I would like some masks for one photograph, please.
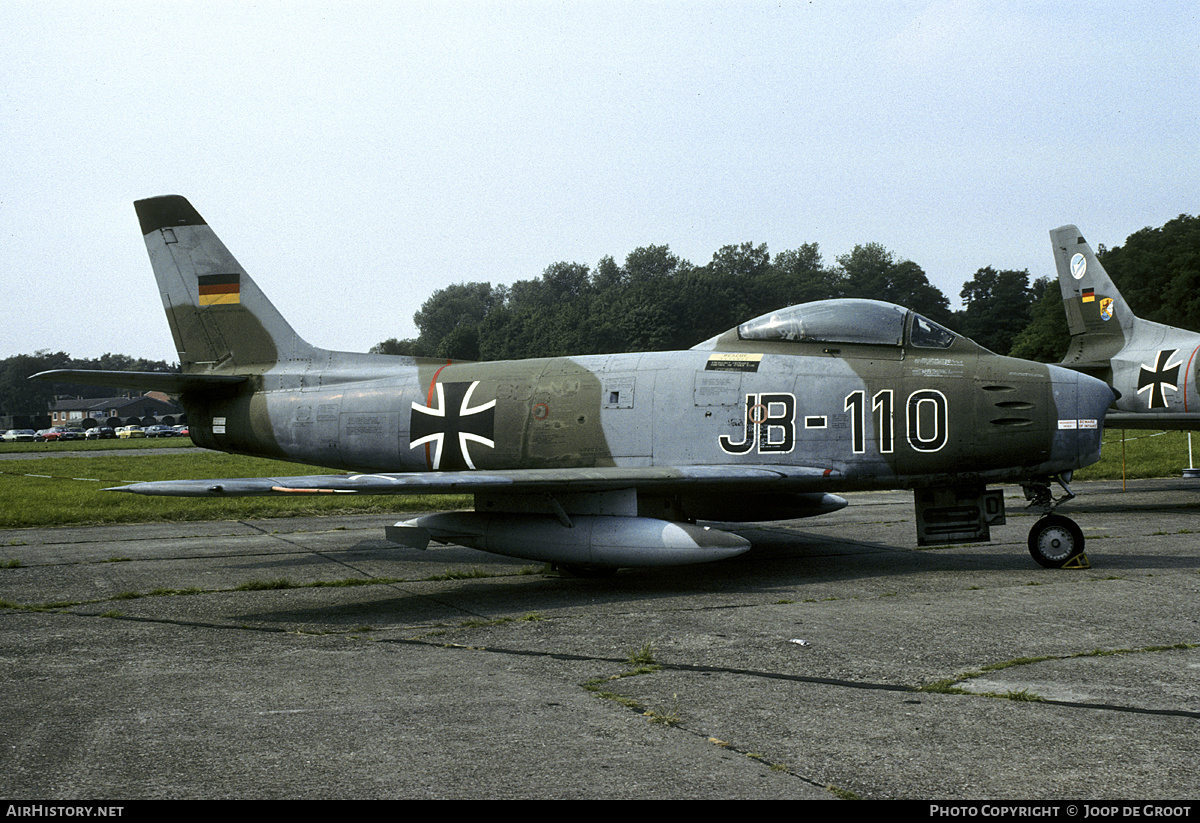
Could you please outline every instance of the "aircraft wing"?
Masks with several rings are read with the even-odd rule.
[[[447,494],[488,492],[522,494],[552,492],[587,493],[629,488],[666,491],[713,490],[736,485],[738,490],[822,491],[844,475],[829,469],[789,466],[716,466],[699,466],[626,468],[615,467],[543,469],[522,469],[491,471],[317,475],[282,477],[152,481],[108,489],[153,496],[214,497],[263,496],[312,493],[391,494]]]
[[[231,387],[245,381],[247,377],[243,375],[204,375],[156,372],[144,372],[58,369],[33,374],[30,379],[64,383],[105,386],[113,388],[146,391],[159,391],[169,394],[177,395],[185,391],[201,388]]]
[[[1200,431],[1200,413],[1163,413],[1141,412],[1110,412],[1106,414],[1104,425],[1106,429],[1153,430],[1173,430]]]

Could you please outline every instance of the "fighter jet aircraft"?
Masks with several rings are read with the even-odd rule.
[[[1070,348],[1060,365],[1098,377],[1113,387],[1119,397],[1105,419],[1108,427],[1134,429],[1200,429],[1200,399],[1197,377],[1200,366],[1200,334],[1138,318],[1132,311],[1075,225],[1066,225],[1050,232],[1059,281],[1071,336]]]
[[[988,483],[1019,482],[1043,516],[1029,533],[1030,552],[1045,567],[1063,566],[1082,553],[1085,541],[1076,523],[1051,511],[1066,498],[1071,471],[1099,459],[1103,413],[1113,394],[1103,382],[1067,369],[1002,357],[902,307],[872,300],[826,300],[787,308],[746,322],[687,350],[476,363],[329,351],[313,347],[299,337],[186,199],[167,195],[134,204],[182,365],[181,375],[71,371],[43,372],[43,379],[160,390],[176,394],[187,412],[191,438],[200,447],[343,469],[350,474],[138,483],[119,489],[139,494],[192,496],[473,493],[474,511],[430,514],[388,528],[389,539],[420,549],[435,541],[552,563],[580,574],[604,575],[620,567],[683,564],[727,558],[751,548],[744,537],[703,523],[793,519],[832,512],[846,505],[838,490],[914,489],[919,544],[990,540],[990,527],[1004,522],[1003,495]],[[1051,482],[1067,491],[1055,500]]]

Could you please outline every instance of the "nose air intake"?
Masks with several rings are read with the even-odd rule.
[[[1057,416],[1057,429],[1054,434],[1051,462],[1062,472],[1089,465],[1099,460],[1103,425],[1106,412],[1115,399],[1114,391],[1102,381],[1084,374],[1050,365]]]

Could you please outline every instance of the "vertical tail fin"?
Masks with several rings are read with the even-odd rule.
[[[264,372],[279,362],[308,359],[315,350],[297,335],[189,202],[181,196],[171,195],[136,201],[135,207],[184,373],[212,371],[236,373]]]
[[[1072,341],[1064,363],[1083,369],[1108,367],[1108,361],[1121,350],[1132,336],[1134,325],[1139,321],[1123,300],[1117,288],[1077,228],[1068,224],[1050,232],[1060,288]]]

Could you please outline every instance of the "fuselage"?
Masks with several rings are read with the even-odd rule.
[[[1071,371],[995,355],[960,337],[952,347],[934,351],[898,346],[839,345],[838,349],[796,342],[729,346],[716,349],[485,362],[422,361],[382,356],[348,355],[340,368],[314,370],[304,363],[279,364],[235,395],[186,398],[193,439],[201,446],[361,472],[392,472],[620,466],[772,464],[825,468],[841,477],[845,488],[898,488],[968,480],[997,481],[1068,471],[1099,457],[1099,421],[1111,395],[1100,383]]]

